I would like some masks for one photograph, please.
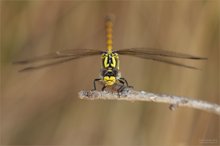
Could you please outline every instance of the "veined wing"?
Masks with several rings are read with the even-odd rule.
[[[172,57],[176,58],[191,59],[205,60],[208,59],[204,57],[200,57],[192,55],[181,53],[174,52],[161,49],[147,48],[129,48],[131,49],[126,49],[115,51],[118,53],[124,55],[136,55],[143,54],[159,56],[164,57]]]
[[[21,70],[19,71],[27,71],[31,70],[38,69],[50,66],[62,63],[76,59],[77,59],[90,56],[98,55],[102,54],[103,51],[99,50],[85,49],[75,49],[71,50],[65,50],[57,51],[53,53],[46,54],[46,55],[39,56],[28,59],[21,60],[13,62],[14,64],[18,64],[29,65],[29,66],[24,68]],[[31,64],[40,62],[42,61],[46,61],[48,62],[38,65],[31,65]]]
[[[44,55],[31,58],[22,60],[19,60],[12,63],[17,64],[27,64],[35,62],[42,61],[57,59],[71,57],[75,57],[79,58],[93,55],[97,55],[102,54],[103,51],[99,50],[85,49],[74,49],[70,50],[62,50],[47,54]]]
[[[200,57],[187,54],[174,52],[160,49],[156,49],[148,48],[144,49],[140,48],[133,48],[129,49],[126,49],[115,51],[119,54],[123,55],[127,55],[141,58],[148,59],[152,60],[166,63],[183,67],[194,69],[198,69],[198,68],[188,65],[183,64],[169,59],[168,57],[179,58],[183,59],[198,60],[206,60],[208,59],[204,57]]]

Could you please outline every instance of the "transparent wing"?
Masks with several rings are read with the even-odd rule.
[[[20,60],[13,62],[15,64],[27,64],[35,62],[42,61],[57,59],[70,57],[74,57],[78,58],[94,55],[98,55],[102,53],[104,51],[99,50],[85,49],[75,49],[71,50],[62,50],[47,54],[44,55],[31,58],[28,59]]]
[[[187,54],[174,52],[161,49],[147,48],[129,48],[131,49],[126,49],[115,51],[119,53],[119,54],[126,55],[138,55],[142,54],[158,56],[165,57],[184,58],[182,59],[197,59],[202,60],[207,59],[207,58],[195,56]]]
[[[178,62],[172,61],[174,60],[169,59],[169,57],[185,59],[196,60],[206,60],[207,58],[195,56],[187,54],[174,52],[160,49],[146,48],[133,48],[129,49],[125,49],[116,51],[118,54],[123,55],[127,55],[141,58],[148,59],[152,60],[166,63],[183,67],[194,69],[198,69],[198,68],[188,65],[183,64]]]
[[[24,68],[21,70],[19,71],[27,71],[31,70],[38,69],[50,66],[62,63],[76,59],[78,59],[84,57],[90,56],[99,55],[103,53],[104,52],[100,50],[84,49],[75,49],[71,50],[63,50],[52,53],[47,54],[42,56],[39,56],[28,59],[20,60],[19,60],[12,63],[17,64],[29,65],[29,66]],[[32,65],[35,63],[42,62],[40,61],[44,61],[47,63],[43,63],[39,65]]]

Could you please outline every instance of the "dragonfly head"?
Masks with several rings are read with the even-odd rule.
[[[106,86],[110,86],[114,84],[115,84],[117,79],[116,80],[117,72],[117,71],[110,68],[110,69],[103,71],[103,80]]]
[[[104,80],[106,86],[110,86],[114,84],[115,84],[116,80],[116,77],[114,76],[105,76],[103,80]]]

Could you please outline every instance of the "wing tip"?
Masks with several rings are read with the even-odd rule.
[[[24,72],[29,71],[35,68],[31,67],[27,67],[19,70],[17,71],[19,72]]]
[[[105,19],[107,21],[114,21],[115,19],[115,15],[111,13],[107,15],[106,14]]]
[[[29,62],[26,60],[22,60],[18,61],[13,61],[12,64],[27,64]]]
[[[206,57],[199,57],[194,56],[190,57],[190,59],[201,60],[208,60],[208,58]]]

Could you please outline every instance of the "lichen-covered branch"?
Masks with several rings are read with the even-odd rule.
[[[184,106],[186,107],[193,108],[210,112],[220,115],[220,105],[199,100],[183,97],[176,96],[162,95],[151,93],[150,93],[143,91],[136,91],[131,89],[127,89],[122,92],[123,93],[118,94],[117,92],[101,91],[80,91],[79,93],[79,97],[80,99],[95,100],[101,99],[104,100],[116,100],[135,101],[145,101],[161,103],[166,103],[170,105],[169,107],[171,110],[175,110],[178,107]]]

